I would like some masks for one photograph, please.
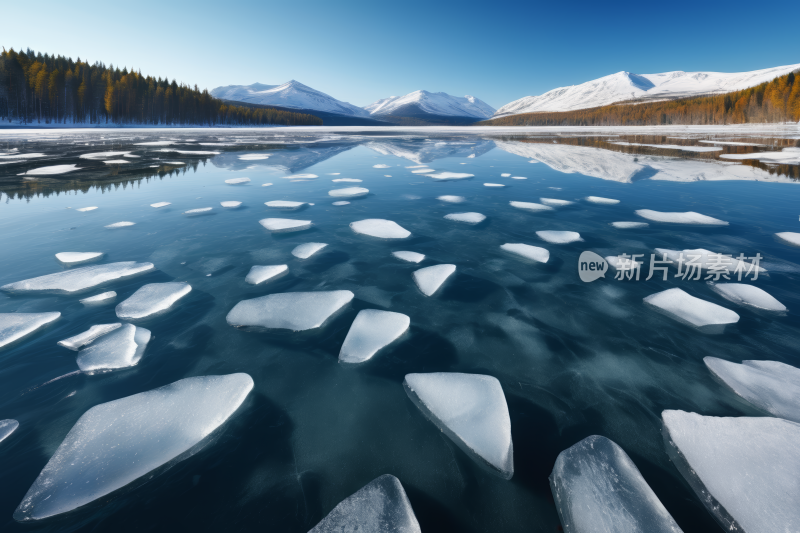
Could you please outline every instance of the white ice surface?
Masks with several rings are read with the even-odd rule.
[[[137,365],[141,358],[151,337],[151,331],[127,323],[93,341],[87,347],[80,351],[76,360],[79,368],[82,372],[92,373],[112,371]]]
[[[242,301],[236,304],[227,316],[227,323],[235,327],[257,327],[271,329],[286,329],[294,331],[302,331],[319,327],[332,315],[351,301],[354,295],[351,291],[343,290],[333,291],[299,292],[279,293]]]
[[[438,200],[450,203],[461,203],[465,201],[465,198],[461,196],[447,195],[443,195],[436,198],[438,199]]]
[[[300,173],[302,174],[296,174],[282,177],[284,178],[282,179],[314,179],[318,178],[318,175],[309,173]]]
[[[425,255],[416,252],[408,251],[396,251],[391,253],[393,256],[399,259],[407,262],[418,263],[425,259]]]
[[[678,288],[673,288],[644,297],[644,302],[655,307],[667,316],[685,324],[700,328],[706,328],[714,332],[720,332],[725,325],[738,323],[740,317],[737,313],[721,306],[692,296]]]
[[[0,289],[11,292],[24,291],[52,291],[75,292],[87,289],[110,281],[148,271],[154,269],[154,265],[150,263],[140,263],[129,261],[82,267],[4,285]]]
[[[267,218],[258,221],[266,229],[273,232],[282,232],[297,231],[307,229],[311,227],[313,221],[276,218]]]
[[[77,421],[35,481],[14,513],[14,518],[19,521],[37,520],[64,513],[83,506],[129,484],[171,461],[182,458],[234,414],[253,387],[253,380],[246,374],[232,374],[225,376],[204,376],[187,378],[160,388],[97,405],[89,410]]]
[[[275,277],[289,270],[287,265],[257,265],[252,267],[245,279],[245,282],[252,284],[259,284]]]
[[[108,333],[122,326],[122,323],[113,323],[109,324],[102,324],[90,326],[90,329],[72,337],[60,341],[56,344],[65,348],[75,351],[79,350],[81,347],[92,342],[99,337]]]
[[[89,297],[79,300],[80,303],[85,304],[93,304],[106,301],[111,299],[116,298],[117,294],[115,291],[108,291],[100,294]]]
[[[554,211],[553,207],[537,203],[516,201],[510,201],[509,204],[513,207],[520,209],[537,212],[538,211]]]
[[[30,170],[21,175],[35,176],[46,175],[55,175],[62,174],[74,171],[79,169],[76,164],[67,164],[65,165],[56,165],[38,168]]]
[[[586,197],[586,200],[592,203],[606,205],[612,205],[620,203],[620,200],[612,199],[601,197],[594,196]]]
[[[74,264],[92,260],[102,256],[103,252],[61,252],[54,255],[61,262],[65,264]]]
[[[583,240],[578,232],[565,231],[542,230],[535,233],[544,241],[556,244],[565,244],[579,241],[583,241]]]
[[[492,183],[484,183],[484,186],[487,187],[504,187],[507,185],[502,184]]]
[[[391,115],[407,113],[408,107],[425,113],[438,116],[446,116],[469,117],[482,120],[491,117],[495,109],[474,96],[467,95],[463,97],[454,96],[443,92],[431,92],[424,90],[417,90],[402,96],[391,96],[377,101],[363,108],[380,121],[381,115]]]
[[[560,207],[570,205],[575,202],[564,200],[558,199],[544,198],[540,198],[540,202],[545,205],[555,207]]]
[[[40,328],[56,320],[61,316],[61,312],[47,312],[43,313],[0,313],[0,348],[22,338],[34,332]]]
[[[410,324],[410,319],[407,315],[399,313],[372,309],[364,309],[359,312],[351,326],[340,350],[339,361],[346,363],[362,363],[372,358],[378,351],[396,340],[407,330]]]
[[[413,278],[420,291],[427,296],[432,296],[441,286],[456,270],[456,266],[452,264],[439,264],[423,268],[413,272]]]
[[[243,203],[240,201],[222,201],[221,200],[220,205],[225,208],[238,208]]]
[[[779,239],[785,243],[795,246],[800,246],[800,233],[790,232],[780,232],[775,234]]]
[[[289,201],[278,200],[269,201],[264,203],[267,207],[283,209],[296,209],[306,204],[306,202]]]
[[[156,208],[167,207],[165,206],[171,205],[171,202],[156,202],[158,203],[150,204],[151,207]]]
[[[649,226],[649,223],[639,222],[617,221],[619,222],[613,222],[609,224],[614,227],[620,229],[631,229],[644,228]]]
[[[739,305],[745,306],[768,311],[779,312],[785,312],[787,309],[783,304],[761,288],[751,285],[739,283],[711,283],[710,285],[713,290],[728,300]]]
[[[491,376],[475,374],[451,373],[427,373],[423,374],[406,374],[404,384],[407,392],[421,410],[450,438],[471,455],[479,457],[494,471],[505,479],[511,479],[514,471],[510,418],[503,390],[498,380]]]
[[[254,153],[256,154],[243,154],[238,156],[238,160],[247,161],[266,160],[271,156],[268,154],[260,154]]]
[[[548,250],[538,247],[520,243],[507,243],[500,246],[501,249],[520,257],[537,262],[546,263],[549,259],[550,255]]]
[[[653,148],[678,150],[692,152],[710,152],[721,151],[724,149],[720,147],[696,146],[665,144],[650,144],[632,143],[620,141],[618,142],[611,142],[611,144],[626,146],[637,146]]]
[[[193,288],[186,282],[167,282],[165,283],[152,283],[142,286],[128,298],[116,306],[115,311],[117,316],[122,319],[138,319],[145,318],[168,309],[176,302],[190,292]]]
[[[92,211],[98,209],[98,207],[96,206],[88,206],[90,207],[77,208],[76,211],[79,212],[87,212]]]
[[[268,85],[257,83],[248,86],[240,85],[233,85],[218,87],[210,91],[213,97],[255,104],[297,109],[322,111],[340,115],[363,117],[369,117],[369,112],[359,107],[339,100],[327,94],[312,88],[295,80],[291,80],[280,85]]]
[[[106,228],[113,229],[118,228],[127,227],[135,225],[135,223],[130,221],[122,221],[114,223],[104,226]]]
[[[429,177],[439,181],[445,181],[452,180],[465,179],[474,177],[474,174],[462,173],[457,173],[444,171],[439,173],[427,174],[427,177]]]
[[[10,418],[5,420],[0,420],[0,442],[1,442],[11,435],[19,426],[19,422]]]
[[[369,190],[365,188],[361,187],[350,187],[346,188],[330,190],[327,194],[332,197],[346,198],[350,198],[363,196],[368,194]]]
[[[296,257],[300,259],[306,259],[310,257],[320,250],[328,246],[327,243],[321,243],[311,242],[298,245],[292,250],[291,254]]]
[[[644,218],[657,222],[683,224],[706,225],[728,225],[728,222],[694,212],[660,212],[647,209],[635,210],[636,214]]]
[[[333,202],[332,205],[337,206],[343,206],[348,205],[351,203],[348,201],[335,201],[337,202]]]
[[[400,239],[409,237],[411,234],[410,232],[393,221],[382,219],[366,219],[360,221],[352,222],[349,227],[356,233],[362,234],[378,238],[389,239]]]
[[[337,178],[339,179],[333,179],[332,182],[336,183],[343,182],[347,182],[360,183],[364,181],[360,179],[348,178]]]
[[[382,164],[377,164],[372,166],[374,167],[372,168],[381,169],[390,168],[390,165]]]
[[[412,170],[412,173],[417,174],[427,174],[435,172],[435,170],[434,169],[426,168],[422,168],[420,169]]]
[[[234,178],[225,180],[225,183],[228,184],[234,185],[239,184],[249,183],[251,181],[250,178],[246,178],[242,177],[244,178]]]
[[[480,213],[474,212],[467,212],[463,213],[452,213],[444,216],[445,219],[460,222],[471,224],[477,224],[483,222],[486,218],[486,216]]]
[[[199,208],[188,210],[183,213],[185,215],[194,215],[211,212],[210,211],[214,208],[210,207],[207,207],[203,208]]]

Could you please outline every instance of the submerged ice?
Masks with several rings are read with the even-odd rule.
[[[138,319],[145,318],[168,309],[177,301],[193,289],[187,282],[167,282],[165,283],[153,283],[142,286],[131,296],[116,306],[115,312],[120,319]]]
[[[410,324],[410,319],[407,315],[399,313],[372,309],[366,309],[359,312],[350,328],[340,351],[339,358],[340,362],[349,363],[360,363],[371,359],[378,351],[396,340],[407,330]]]
[[[279,293],[242,301],[236,304],[226,317],[227,323],[235,327],[255,327],[271,329],[286,329],[294,331],[302,331],[319,327],[332,315],[350,302],[355,295],[349,290],[336,290],[334,291],[300,292]]]

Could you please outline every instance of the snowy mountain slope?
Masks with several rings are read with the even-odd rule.
[[[364,107],[372,116],[391,115],[397,116],[401,113],[413,110],[412,114],[426,114],[438,116],[470,117],[482,120],[491,117],[495,112],[494,108],[474,96],[456,97],[443,92],[433,93],[423,90],[418,90],[403,96],[391,96]]]
[[[628,100],[667,99],[696,95],[730,92],[745,89],[771,80],[800,68],[800,64],[791,65],[741,73],[695,72],[678,71],[665,73],[640,75],[627,72],[620,72],[578,85],[554,89],[540,96],[528,96],[504,105],[494,114],[494,118],[515,114],[548,111],[567,111],[597,107]]]
[[[238,86],[234,85],[216,88],[211,91],[211,95],[218,98],[255,104],[276,106],[293,109],[313,110],[343,115],[361,117],[369,117],[369,113],[361,108],[334,98],[294,80],[280,85],[267,85],[256,83],[249,86]]]

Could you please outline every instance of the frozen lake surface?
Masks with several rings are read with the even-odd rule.
[[[560,453],[594,434],[610,439],[623,450],[683,532],[723,531],[669,458],[662,435],[664,409],[712,417],[756,417],[768,415],[716,379],[702,359],[709,356],[732,362],[774,361],[800,368],[800,250],[775,235],[800,232],[800,173],[792,158],[800,140],[797,127],[734,129],[677,129],[661,134],[610,129],[585,136],[577,130],[391,129],[70,130],[0,130],[0,287],[42,276],[89,269],[23,290],[0,290],[0,320],[12,313],[61,313],[58,317],[17,337],[18,325],[6,324],[9,342],[0,348],[0,420],[20,423],[0,444],[0,530],[4,532],[231,531],[308,532],[351,496],[384,474],[398,478],[408,502],[390,490],[374,494],[403,510],[386,515],[415,518],[424,532],[557,532],[561,524],[548,479]],[[174,453],[126,439],[126,451],[159,468],[129,484],[146,469],[115,464],[129,453],[104,453],[103,471],[126,472],[109,485],[77,467],[60,470],[52,479],[93,479],[96,497],[72,488],[58,493],[81,506],[45,520],[14,521],[14,514],[44,469],[55,471],[69,433],[89,409],[195,377],[239,375],[252,377],[252,392],[238,390],[221,416],[202,407],[220,405],[209,388],[198,402],[159,403],[149,416],[127,399],[135,416],[134,436],[167,435],[182,443]],[[498,380],[507,406],[513,452],[513,478],[495,475],[433,424],[403,390],[407,374],[480,374]],[[787,308],[779,313],[736,302],[706,282],[712,259],[704,256],[699,280],[677,277],[677,263],[645,280],[655,249],[761,256],[758,280],[715,280],[756,286]],[[737,314],[739,319],[712,333],[673,316],[702,312],[704,306],[670,309],[672,316],[643,299],[671,288]],[[614,280],[616,268],[590,284],[580,281],[578,258],[586,250],[605,258],[643,253],[640,279]],[[143,353],[103,333],[79,351],[57,344],[97,325],[132,324],[151,333]],[[147,284],[182,283],[192,289],[145,313],[118,317],[114,309]],[[361,320],[350,342],[371,342],[357,365],[338,362],[355,317],[367,309],[407,315],[409,326]],[[109,346],[140,358],[134,366],[84,374],[75,360],[85,351]],[[325,296],[256,300],[250,321],[225,320],[239,302],[285,293],[321,293],[346,290],[354,295],[328,302]],[[419,288],[413,272],[440,264],[457,267],[429,297]],[[447,408],[454,421],[488,407],[481,395],[457,394]],[[728,225],[687,223],[683,218],[636,215],[640,211],[668,214],[697,213]],[[80,454],[96,458],[90,442],[114,443],[97,425]],[[103,254],[83,263],[62,260],[88,252]],[[676,149],[672,146],[707,146],[719,142],[714,152]],[[344,183],[358,183],[358,190],[330,195]],[[132,264],[120,275],[101,265]],[[476,443],[496,437],[474,428]],[[581,240],[539,238],[545,236],[578,234]],[[113,290],[117,297],[80,302]],[[327,244],[310,255],[299,253],[317,243]],[[125,159],[126,165],[106,165],[108,159]],[[134,225],[106,228],[123,220]]]

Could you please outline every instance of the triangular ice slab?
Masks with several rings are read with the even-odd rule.
[[[410,503],[400,482],[396,477],[387,474],[380,476],[340,503],[308,533],[420,533],[421,530]]]
[[[408,328],[410,324],[410,319],[406,314],[372,309],[366,309],[359,312],[350,328],[342,346],[339,357],[339,362],[350,363],[359,363],[369,360],[381,349],[399,338]]]
[[[259,284],[282,274],[288,271],[288,265],[257,265],[252,267],[245,279],[246,282],[252,284]]]
[[[153,263],[140,263],[129,261],[83,267],[70,270],[42,276],[4,285],[0,289],[9,292],[46,291],[57,291],[70,293],[84,290],[111,281],[154,269]]]
[[[56,258],[62,263],[67,264],[74,264],[88,261],[99,258],[104,255],[102,252],[61,252],[55,254]]]
[[[663,314],[681,323],[695,327],[706,333],[722,333],[726,325],[737,323],[740,317],[737,313],[713,303],[692,296],[678,288],[673,288],[648,296],[643,299],[645,303],[650,305]]]
[[[0,347],[2,347],[16,341],[30,334],[49,323],[57,319],[61,316],[61,312],[47,312],[43,313],[0,313]]]
[[[272,329],[288,329],[294,331],[301,331],[319,327],[332,315],[352,300],[354,294],[346,289],[336,291],[294,292],[273,294],[257,298],[240,301],[229,313],[226,317],[228,324],[237,327],[258,327]]]
[[[549,259],[550,255],[549,251],[543,248],[520,243],[507,243],[500,246],[501,249],[519,257],[533,261],[543,263],[547,263]]]
[[[502,387],[497,379],[487,375],[455,373],[428,373],[424,374],[409,374],[405,376],[404,386],[410,398],[445,434],[480,463],[505,479],[513,477],[513,447],[508,409]]]
[[[91,342],[89,346],[80,351],[76,361],[81,371],[91,373],[108,371],[135,366],[140,360],[151,337],[151,331],[129,324],[124,324],[119,327]]]
[[[413,272],[413,278],[420,291],[427,296],[432,296],[441,286],[456,270],[456,266],[451,264],[441,264],[423,268]]]
[[[777,361],[760,361],[746,360],[739,364],[708,356],[704,358],[704,363],[715,376],[736,394],[755,407],[774,416],[800,423],[800,369]]]
[[[409,231],[403,228],[394,221],[382,219],[366,219],[360,221],[352,222],[350,225],[351,229],[356,233],[362,234],[378,238],[389,239],[397,239],[406,238],[412,234]]]
[[[245,373],[220,376],[206,376],[187,378],[159,388],[98,405],[87,411],[75,424],[31,487],[14,514],[14,519],[21,521],[42,519],[74,510],[123,487],[168,463],[187,457],[198,444],[233,415],[253,387],[253,380]]]
[[[300,259],[306,259],[310,257],[327,246],[327,243],[318,243],[312,242],[310,243],[306,243],[299,245],[292,250],[292,255]]]
[[[189,293],[192,289],[190,285],[184,282],[168,282],[166,283],[153,283],[142,286],[131,296],[116,306],[115,310],[118,317],[122,319],[141,319],[169,309],[175,302]]]
[[[396,251],[391,253],[393,256],[401,260],[408,262],[418,263],[425,259],[425,255],[416,252],[408,251]]]
[[[1,442],[11,435],[19,426],[19,422],[10,418],[5,420],[0,420],[0,442]]]
[[[664,439],[668,455],[699,498],[725,531],[746,532],[787,532],[800,531],[800,482],[800,455],[797,450],[800,439],[800,427],[797,423],[771,417],[713,417],[679,411],[666,410],[662,414]]]
[[[559,455],[549,478],[558,513],[565,531],[576,533],[681,533],[680,528],[644,479],[636,466],[626,453],[614,442],[602,436],[593,435],[565,450]]]

